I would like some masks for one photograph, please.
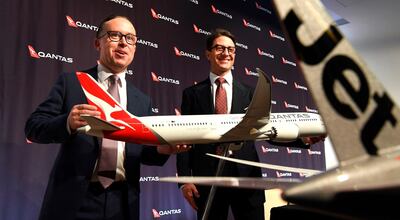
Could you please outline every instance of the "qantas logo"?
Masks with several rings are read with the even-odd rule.
[[[157,211],[157,210],[153,208],[152,211],[153,214],[153,218],[160,218],[161,216],[168,215],[172,215],[181,214],[182,212],[182,210],[180,209],[175,209],[165,210]]]
[[[73,63],[73,58],[65,57],[64,56],[51,53],[44,52],[42,51],[36,52],[34,48],[30,45],[28,45],[28,50],[29,52],[31,57],[36,59],[43,58],[52,59],[68,63]]]
[[[28,45],[28,49],[31,57],[38,59],[40,58],[38,54],[35,50],[31,45]]]
[[[308,177],[309,175],[303,173],[299,173],[299,176],[302,177]]]
[[[145,177],[140,177],[139,181],[142,182],[155,182],[159,181],[159,177],[157,176],[149,176]]]
[[[272,80],[274,83],[278,83],[282,84],[287,85],[287,81],[283,80],[278,78],[273,75],[271,75]]]
[[[311,155],[321,155],[321,151],[313,151],[309,149],[308,150],[308,154]]]
[[[98,27],[93,25],[87,24],[80,21],[74,21],[71,16],[67,15],[66,16],[67,24],[71,27],[76,28],[80,27],[81,28],[88,29],[86,30],[98,31]]]
[[[305,106],[305,110],[308,112],[317,113],[319,112],[315,109],[307,108],[309,107]]]
[[[244,70],[245,68],[245,74],[248,75],[257,76],[258,77],[259,76],[257,72],[255,72],[248,70],[245,66]]]
[[[297,66],[296,63],[288,60],[283,57],[282,58],[282,63],[285,64],[293,66]]]
[[[274,59],[274,55],[271,54],[263,51],[259,48],[257,48],[258,55],[263,56],[264,56]]]
[[[300,149],[291,149],[287,147],[286,149],[287,149],[288,154],[293,154],[291,153],[296,154],[301,154],[302,153]]]
[[[200,56],[189,53],[182,51],[181,51],[176,47],[174,47],[174,51],[176,56],[182,56],[187,57],[193,59],[200,60]]]
[[[152,43],[154,42],[147,41],[143,39],[138,39],[137,43],[142,44],[142,45],[152,47],[157,49],[158,48],[158,44],[156,43]]]
[[[263,153],[269,153],[267,152],[278,153],[279,151],[279,149],[275,148],[270,148],[264,147],[262,144],[261,148]]]
[[[159,113],[159,109],[157,108],[152,108],[152,112],[155,113]]]
[[[245,27],[249,27],[254,29],[258,31],[261,31],[261,28],[253,24],[252,24],[244,19],[242,19],[243,21],[243,23]]]
[[[236,46],[238,46],[239,47],[247,50],[248,48],[248,46],[242,43],[236,42]]]
[[[152,209],[153,218],[156,218],[154,219],[159,218],[161,217],[157,210],[156,209]]]
[[[194,24],[193,23],[194,32],[197,33],[203,34],[206,35],[211,35],[211,32],[203,30],[204,29],[199,28]]]
[[[284,102],[285,109],[286,108],[299,109],[299,106],[297,105],[290,104],[285,101]]]
[[[310,118],[310,115],[306,114],[298,113],[278,113],[280,114],[271,115],[271,119],[297,119],[295,118],[302,119],[306,119]]]
[[[153,9],[151,7],[151,14],[153,18],[157,20],[160,19],[164,20],[168,22],[173,23],[177,25],[179,25],[179,20],[168,17],[158,13]]]
[[[273,13],[269,10],[263,7],[257,2],[255,2],[256,8],[260,10],[269,13],[267,14],[271,14]]]
[[[300,89],[303,90],[308,91],[308,88],[299,84],[295,82],[294,81],[294,86],[296,89]]]
[[[131,3],[121,0],[107,0],[105,1],[110,1],[121,5],[129,8],[133,8],[133,3]]]
[[[211,9],[213,13],[221,15],[226,17],[230,19],[234,18],[232,16],[232,15],[229,14],[225,12],[223,12],[219,10],[213,5],[211,5]]]
[[[285,41],[285,38],[274,33],[270,30],[269,29],[269,34],[271,38],[280,39],[278,40]]]
[[[285,177],[292,177],[292,173],[288,172],[282,172],[276,171],[276,175],[278,178]]]
[[[166,78],[161,76],[157,76],[157,74],[153,72],[151,72],[152,80],[155,82],[165,82],[174,84],[178,85],[180,84],[179,80]]]

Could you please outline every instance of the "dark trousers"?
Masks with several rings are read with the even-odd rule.
[[[226,220],[228,216],[229,208],[230,206],[235,220],[264,220],[264,191],[262,190],[236,189],[234,188],[217,188],[215,196],[208,217],[209,220]],[[202,219],[208,195],[209,189],[200,186],[199,188],[200,197],[196,199],[196,204],[198,205],[197,218],[198,220]]]
[[[105,190],[99,182],[94,182],[89,184],[89,187],[82,205],[77,214],[76,220],[128,220],[139,219],[139,212],[137,211],[136,215],[132,216],[129,212],[129,208],[132,208],[132,205],[136,205],[137,206],[135,210],[139,210],[139,203],[137,200],[137,204],[129,204],[128,206],[128,186],[126,182],[115,182]]]

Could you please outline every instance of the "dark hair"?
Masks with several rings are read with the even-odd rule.
[[[125,16],[121,15],[111,14],[113,15],[111,15],[107,17],[103,20],[101,22],[99,26],[98,27],[97,33],[96,34],[96,38],[99,38],[100,37],[104,27],[105,23],[109,21],[119,17],[122,18],[123,18],[129,21],[132,25],[133,27],[133,24],[129,18]]]
[[[211,33],[212,34],[208,36],[206,40],[206,49],[209,51],[211,51],[213,46],[213,43],[215,39],[221,36],[225,36],[231,39],[236,46],[236,41],[234,35],[227,30],[221,28],[217,28],[216,30]]]

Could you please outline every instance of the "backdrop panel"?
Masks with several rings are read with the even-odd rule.
[[[27,142],[24,135],[25,120],[34,109],[47,95],[49,90],[60,73],[87,69],[95,65],[98,58],[93,43],[97,26],[102,19],[112,13],[125,15],[133,19],[139,38],[135,59],[129,70],[128,79],[153,99],[153,113],[160,115],[175,114],[180,111],[181,94],[183,89],[208,77],[209,66],[204,56],[206,36],[217,27],[226,28],[237,36],[237,56],[234,68],[234,76],[251,85],[255,85],[257,78],[255,73],[256,66],[262,69],[273,79],[272,112],[306,111],[317,112],[296,62],[294,54],[285,36],[279,26],[278,20],[269,1],[239,0],[222,1],[214,0],[94,0],[46,0],[24,1],[3,0],[0,4],[0,17],[3,23],[0,39],[2,46],[0,62],[0,169],[2,176],[0,183],[0,219],[36,219],[38,215],[51,168],[58,151],[58,145],[43,145]],[[172,156],[164,167],[142,167],[141,187],[142,185],[141,219],[194,219],[195,214],[185,201],[176,185],[158,182],[159,177],[176,175],[175,156]],[[272,146],[264,142],[258,142],[257,147],[261,160],[269,163],[315,169],[325,170],[323,144],[317,144],[310,150]],[[299,177],[294,173],[263,169],[263,177]]]

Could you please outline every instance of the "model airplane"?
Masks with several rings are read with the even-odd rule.
[[[324,10],[322,4],[316,0],[274,0],[275,8],[281,19],[283,28],[289,37],[297,56],[300,65],[319,111],[322,116],[339,161],[339,167],[333,170],[307,178],[301,183],[293,184],[283,190],[282,197],[289,202],[294,203],[313,210],[348,219],[400,219],[400,214],[397,209],[400,196],[400,128],[399,124],[400,116],[400,110],[395,104],[378,81],[371,73],[351,46],[335,26],[333,21]],[[256,188],[270,188],[267,181],[259,178],[247,179],[225,177],[225,182],[213,177],[207,178],[203,177],[197,182],[196,177],[183,179],[172,177],[168,181],[179,182],[189,182],[210,185]],[[270,180],[275,184],[276,180]]]
[[[137,117],[124,110],[90,75],[80,72],[75,73],[87,98],[89,104],[95,105],[102,114],[99,118],[91,116],[81,115],[89,124],[77,130],[94,136],[134,143],[152,145],[204,144],[207,143],[224,143],[239,142],[249,140],[271,140],[279,142],[290,142],[303,137],[318,136],[325,135],[326,131],[322,121],[319,115],[314,113],[301,112],[285,113],[270,113],[271,103],[271,99],[270,95],[271,85],[269,80],[261,70],[258,70],[260,76],[256,88],[253,99],[247,109],[245,114],[194,115],[178,116],[174,115]]]

